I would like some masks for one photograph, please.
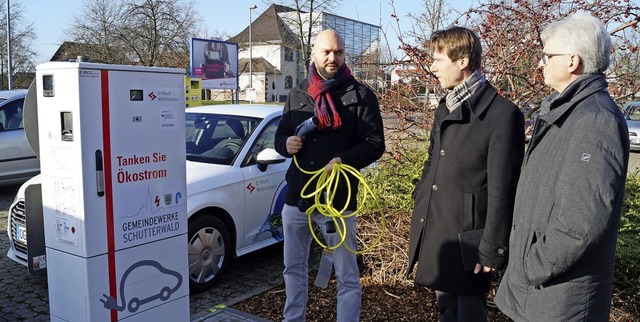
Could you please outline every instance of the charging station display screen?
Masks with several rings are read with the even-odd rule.
[[[139,89],[132,89],[131,88],[129,98],[130,96],[130,101],[143,101],[143,90]]]
[[[43,96],[48,97],[53,97],[54,95],[53,80],[53,75],[43,75],[42,79],[43,89]]]

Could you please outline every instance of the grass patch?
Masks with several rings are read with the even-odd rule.
[[[614,293],[618,296],[622,302],[636,308],[640,307],[640,174],[636,172],[628,174],[625,190],[625,198],[623,206],[623,213],[620,224],[616,253]]]

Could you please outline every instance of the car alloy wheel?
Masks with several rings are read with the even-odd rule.
[[[226,225],[218,218],[212,215],[200,215],[190,219],[188,232],[189,240],[188,250],[189,266],[190,288],[191,293],[197,293],[205,291],[213,287],[220,277],[228,267],[231,260],[231,239]]]

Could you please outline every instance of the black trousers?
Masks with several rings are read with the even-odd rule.
[[[440,322],[487,322],[487,310],[486,295],[460,295],[437,291],[436,290],[437,304],[440,315]]]

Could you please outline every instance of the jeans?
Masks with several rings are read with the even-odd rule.
[[[437,303],[438,309],[440,313],[440,322],[475,321],[487,321],[487,310],[486,295],[459,295],[438,291],[436,291]]]
[[[308,222],[308,216],[296,207],[285,204],[282,213],[284,236],[284,267],[283,275],[285,284],[286,298],[284,310],[284,322],[305,321],[307,316],[305,312],[308,296],[308,265],[310,246],[313,239]],[[337,322],[359,322],[361,302],[361,288],[359,271],[355,256],[342,245],[333,251],[333,263],[337,281]],[[312,218],[321,229],[328,247],[337,245],[340,241],[339,233],[326,234],[325,229],[326,217],[318,213],[313,213]],[[345,218],[347,230],[346,243],[352,251],[357,250],[356,233],[356,217]]]

